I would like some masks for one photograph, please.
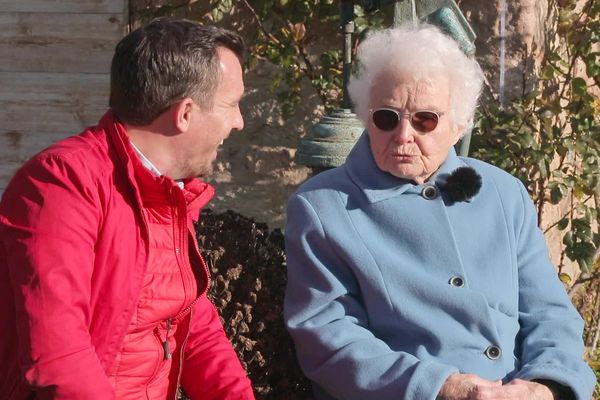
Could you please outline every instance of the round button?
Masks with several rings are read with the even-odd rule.
[[[438,192],[437,188],[433,185],[428,185],[422,189],[421,195],[427,200],[431,200],[436,198],[438,194]]]
[[[460,276],[452,276],[449,281],[449,282],[452,286],[459,287],[463,287],[464,285],[464,279]]]
[[[501,350],[498,346],[494,345],[490,345],[485,351],[485,355],[491,360],[497,360],[501,355]]]

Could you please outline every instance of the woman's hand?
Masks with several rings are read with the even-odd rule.
[[[546,386],[542,384],[534,382],[516,379],[500,387],[495,388],[487,387],[483,387],[478,389],[477,397],[473,397],[474,400],[547,400],[554,400],[554,397],[550,389]]]
[[[479,399],[479,397],[472,397],[483,388],[490,388],[490,389],[502,387],[502,381],[490,381],[473,374],[460,374],[456,373],[449,376],[442,387],[437,397],[437,400],[464,400]]]
[[[548,387],[540,383],[516,379],[504,385],[499,381],[489,381],[475,375],[467,374],[455,374],[450,376],[444,384],[438,396],[438,400],[554,400],[553,394]]]

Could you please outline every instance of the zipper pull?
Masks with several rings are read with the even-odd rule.
[[[171,327],[171,318],[166,319],[166,335],[164,343],[163,341],[163,346],[165,354],[165,360],[169,360],[172,356],[170,351],[169,338],[169,334]]]

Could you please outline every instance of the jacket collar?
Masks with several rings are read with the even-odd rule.
[[[366,129],[351,151],[344,165],[350,178],[359,189],[363,192],[369,203],[374,203],[398,196],[407,193],[420,193],[425,186],[434,184],[438,186],[443,183],[448,174],[460,167],[467,164],[456,155],[454,147],[450,148],[446,159],[440,167],[432,176],[428,181],[421,185],[408,180],[396,177],[389,173],[381,170],[376,164],[370,148],[369,138]]]
[[[139,205],[145,207],[150,207],[162,204],[170,204],[173,191],[181,191],[189,211],[196,220],[201,208],[205,206],[214,196],[215,191],[212,186],[196,178],[183,180],[184,186],[182,190],[174,180],[166,176],[156,176],[143,165],[132,146],[124,126],[110,109],[100,120],[99,127],[105,131],[125,170],[128,178],[133,188],[134,195]]]

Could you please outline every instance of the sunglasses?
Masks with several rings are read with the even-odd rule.
[[[383,131],[392,131],[398,126],[402,117],[407,116],[413,129],[421,133],[428,133],[432,131],[436,128],[443,113],[438,113],[431,111],[427,111],[423,110],[410,113],[401,113],[394,109],[387,108],[370,109],[372,122],[377,128]]]

